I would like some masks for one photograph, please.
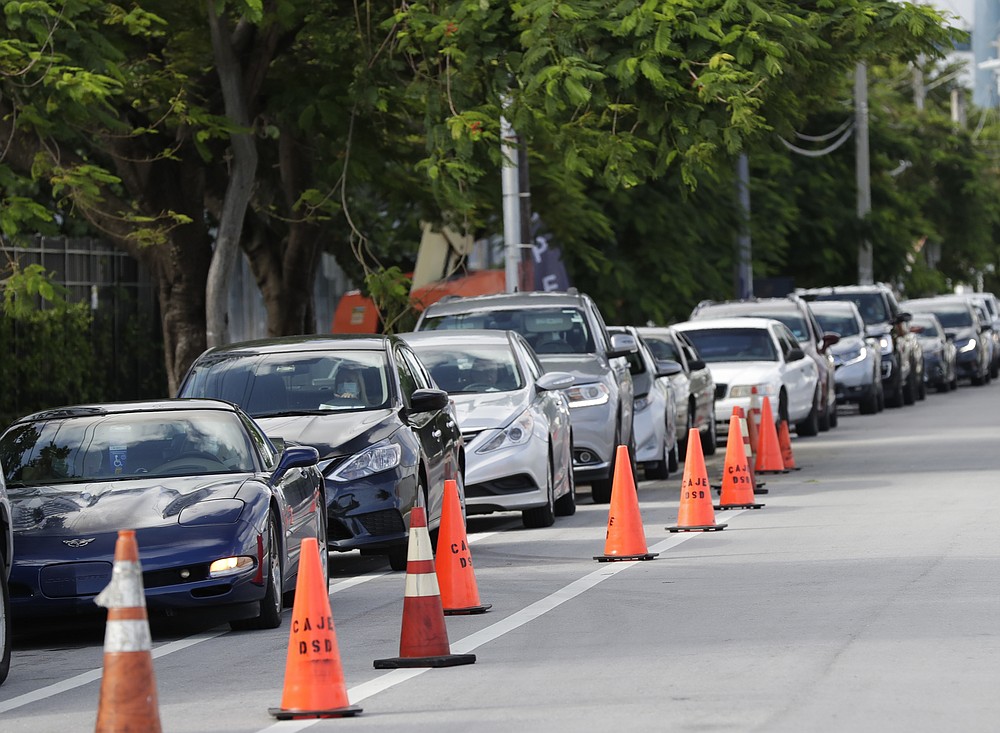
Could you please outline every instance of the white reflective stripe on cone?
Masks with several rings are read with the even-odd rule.
[[[147,620],[109,620],[107,624],[104,645],[104,652],[138,652],[151,650],[151,637]]]
[[[433,551],[428,530],[425,527],[411,528],[407,560],[427,561],[434,560]]]
[[[108,585],[94,599],[97,605],[107,608],[117,608],[146,607],[143,588],[141,567],[138,562],[130,561],[116,561],[113,568],[112,577]]]
[[[407,574],[405,584],[404,597],[421,597],[436,596],[440,595],[437,577],[435,573],[422,573],[420,574]]]

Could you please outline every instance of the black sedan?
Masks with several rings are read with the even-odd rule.
[[[93,598],[110,582],[117,532],[122,529],[135,529],[149,611],[219,611],[237,628],[274,628],[280,625],[283,596],[295,589],[302,538],[325,536],[322,475],[316,467],[317,452],[306,446],[289,447],[279,454],[253,420],[232,405],[212,400],[174,400],[66,407],[37,413],[15,421],[0,437],[0,457],[10,497],[15,553],[10,582],[13,613],[38,617],[99,612]]]
[[[259,422],[269,436],[316,447],[320,455],[320,467],[326,477],[329,550],[387,554],[392,569],[405,570],[409,512],[418,503],[426,506],[431,530],[440,523],[444,479],[455,479],[464,498],[464,452],[460,430],[448,393],[439,389],[408,344],[394,335],[289,337],[236,344],[207,351],[197,359],[180,387],[180,397],[217,397],[240,405]]]

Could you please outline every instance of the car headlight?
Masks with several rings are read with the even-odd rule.
[[[778,392],[773,384],[765,383],[750,385],[734,385],[729,388],[729,397],[734,398],[741,398],[752,397],[754,387],[758,395],[773,395]]]
[[[342,482],[355,480],[397,467],[401,459],[401,450],[398,444],[387,442],[383,442],[372,446],[350,458],[329,476],[331,480]]]
[[[606,404],[610,398],[610,392],[607,386],[602,383],[588,383],[590,384],[577,385],[569,388],[564,391],[569,401],[571,408],[585,407]]]
[[[255,566],[256,562],[254,558],[249,556],[236,556],[219,559],[212,562],[209,568],[209,577],[214,578],[227,576],[241,573],[248,570],[252,570]]]
[[[977,343],[975,339],[970,338],[964,345],[960,346],[959,351],[963,353],[969,352],[977,347]]]
[[[893,346],[892,339],[888,336],[882,336],[879,338],[880,354],[885,355],[891,354],[893,350]]]
[[[487,453],[505,447],[523,444],[528,441],[533,431],[534,419],[529,412],[525,410],[512,423],[505,428],[500,430],[483,445],[476,450],[477,454]]]
[[[864,360],[867,355],[867,349],[863,347],[859,347],[858,349],[845,352],[840,355],[841,365],[850,365]]]

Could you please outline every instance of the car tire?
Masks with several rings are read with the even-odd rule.
[[[396,571],[406,571],[408,562],[408,543],[405,542],[389,547],[386,553],[391,570]]]
[[[686,460],[688,437],[694,424],[694,418],[695,406],[693,401],[689,404],[685,427],[682,435],[678,440],[680,459],[682,461]]]
[[[891,394],[887,396],[885,401],[887,406],[895,408],[903,407],[904,403],[904,393],[903,384],[900,380]]]
[[[910,375],[905,384],[903,392],[903,401],[904,405],[912,405],[915,403],[917,396],[917,388],[915,382],[915,373],[911,370]]]
[[[819,420],[817,408],[814,404],[807,417],[795,425],[796,433],[800,436],[814,436],[818,434],[819,430]]]
[[[672,473],[676,472],[679,468],[680,459],[679,456],[679,447],[676,440],[669,458],[669,471]]]
[[[871,389],[859,402],[859,408],[860,414],[867,415],[876,414],[879,410],[879,399],[877,385],[872,385]]]
[[[818,416],[817,427],[819,432],[828,432],[832,426],[830,419],[830,406],[828,405],[826,409],[822,414]]]
[[[878,389],[878,412],[883,412],[886,406],[885,397],[884,386],[880,381]]]
[[[568,468],[569,491],[567,493],[555,500],[554,509],[556,516],[573,516],[576,512],[576,494],[575,481],[572,468],[572,462],[570,461]]]
[[[671,452],[664,441],[662,456],[662,460],[647,465],[645,469],[645,478],[652,480],[665,480],[669,478],[670,474]]]
[[[717,435],[716,416],[714,406],[709,421],[708,435],[702,437],[702,451],[704,456],[713,456],[717,451]]]
[[[10,666],[12,644],[11,640],[12,628],[9,589],[2,556],[0,554],[0,685],[7,678]]]
[[[233,630],[249,630],[272,629],[280,627],[283,602],[283,562],[281,557],[278,522],[273,513],[269,513],[267,532],[267,557],[268,575],[263,598],[259,602],[259,614],[254,618],[234,620],[229,623]]]
[[[546,505],[522,510],[522,522],[525,528],[532,529],[545,528],[553,525],[555,521],[554,478],[554,464],[550,449],[546,483]]]
[[[839,418],[836,400],[828,409],[829,411],[829,423],[831,428],[836,428],[839,423]]]

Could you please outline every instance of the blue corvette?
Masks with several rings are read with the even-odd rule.
[[[10,498],[15,551],[9,584],[13,615],[37,617],[99,612],[92,599],[110,581],[115,541],[119,529],[136,529],[149,611],[219,611],[236,628],[273,628],[280,625],[283,596],[294,590],[302,538],[315,537],[325,547],[326,521],[323,478],[316,466],[317,453],[312,447],[290,446],[279,454],[257,425],[236,406],[216,400],[173,400],[66,407],[37,413],[17,420],[0,437],[0,458]]]

